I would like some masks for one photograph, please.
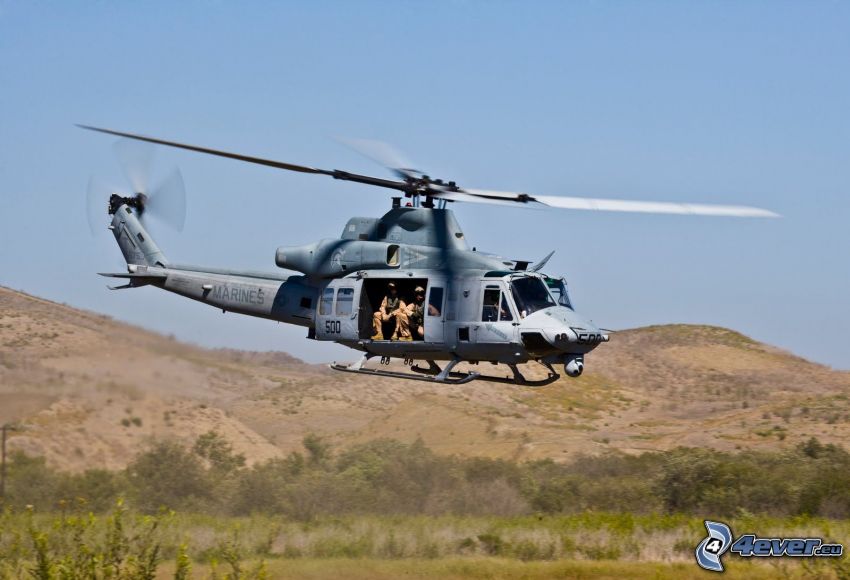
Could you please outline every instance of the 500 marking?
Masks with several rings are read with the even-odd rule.
[[[328,334],[339,334],[341,331],[341,323],[339,320],[333,321],[334,320],[325,321],[325,332]]]

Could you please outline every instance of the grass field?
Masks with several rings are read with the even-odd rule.
[[[297,522],[267,515],[241,518],[165,513],[155,516],[140,516],[121,507],[102,517],[70,510],[64,514],[4,513],[0,521],[0,578],[241,578],[657,578],[712,577],[694,564],[693,549],[706,533],[700,519],[682,516],[589,513],[551,517],[393,517],[357,516]],[[850,545],[850,521],[807,518],[777,518],[744,517],[728,521],[735,533],[752,532],[764,537],[820,537]],[[850,578],[848,560],[804,562],[784,558],[751,562],[725,556],[729,578]]]
[[[446,558],[434,560],[411,559],[401,560],[357,559],[311,559],[270,561],[265,565],[268,578],[317,580],[335,578],[354,580],[376,580],[404,578],[416,579],[437,578],[452,580],[459,579],[510,579],[541,580],[558,578],[571,579],[626,580],[660,580],[690,578],[717,578],[717,573],[703,571],[694,564],[685,562],[667,563],[565,560],[538,562],[529,562],[494,557],[490,558]],[[801,566],[792,563],[779,567],[767,564],[731,563],[722,578],[732,580],[765,580],[779,578],[837,578],[832,570],[808,571]],[[212,578],[209,566],[196,566],[193,572],[202,578]],[[162,566],[157,578],[173,578],[174,565]]]

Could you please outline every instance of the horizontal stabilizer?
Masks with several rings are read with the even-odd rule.
[[[164,272],[130,272],[128,273],[98,273],[99,275],[112,278],[127,279],[129,283],[119,286],[106,286],[111,290],[116,290],[139,287],[163,281],[168,277]]]
[[[99,273],[97,274],[106,277],[133,279],[143,279],[148,278],[154,281],[160,279],[164,279],[168,276],[163,272],[140,272],[136,273]]]

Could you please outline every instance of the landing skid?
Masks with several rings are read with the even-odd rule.
[[[432,360],[427,361],[429,365],[426,369],[415,365],[411,366],[411,371],[418,374],[397,371],[363,368],[363,364],[370,359],[372,355],[365,355],[360,361],[351,365],[333,364],[329,365],[331,369],[339,371],[391,378],[405,379],[444,384],[465,384],[477,379],[492,382],[531,387],[541,387],[552,383],[560,378],[550,365],[544,364],[550,373],[547,378],[539,380],[527,380],[519,371],[516,365],[509,365],[513,373],[514,377],[501,377],[485,375],[477,372],[456,372],[451,370],[462,360],[456,359],[449,362],[445,368],[441,368]]]
[[[454,360],[445,368],[436,373],[428,373],[428,377],[409,373],[376,369],[363,368],[362,364],[372,357],[365,357],[360,362],[348,366],[334,363],[329,365],[331,369],[339,371],[355,373],[373,376],[423,381],[425,382],[445,384],[465,384],[481,376],[477,373],[467,373],[451,372],[450,368],[457,364]]]
[[[511,368],[514,373],[514,377],[507,377],[493,376],[475,373],[477,379],[485,381],[531,387],[539,387],[548,385],[558,380],[561,377],[551,369],[547,378],[538,380],[530,380],[525,378],[513,364]],[[429,375],[434,373],[433,368],[423,368],[413,365],[410,370],[419,373]],[[466,373],[457,373],[451,372],[449,376],[459,376]]]

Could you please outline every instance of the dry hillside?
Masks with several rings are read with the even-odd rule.
[[[676,325],[642,328],[618,333],[589,357],[588,370],[579,380],[563,379],[545,388],[533,389],[481,382],[455,386],[359,377],[304,363],[285,354],[212,350],[195,347],[103,317],[0,287],[0,422],[15,421],[24,427],[10,439],[10,448],[46,455],[51,463],[62,468],[121,467],[153,437],[171,437],[189,442],[203,432],[216,428],[253,462],[297,449],[308,431],[323,435],[339,446],[381,437],[410,441],[420,436],[437,452],[517,458],[567,458],[579,452],[598,453],[612,448],[630,452],[688,445],[722,449],[783,447],[814,435],[824,441],[841,442],[850,434],[850,373],[832,370],[718,327]]]

